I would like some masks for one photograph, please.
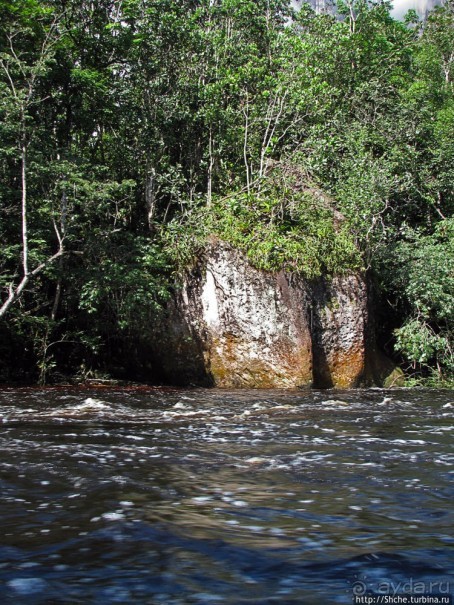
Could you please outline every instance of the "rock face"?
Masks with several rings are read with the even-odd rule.
[[[442,6],[445,4],[445,0],[395,0],[392,4],[391,16],[396,19],[402,20],[407,12],[411,9],[415,10],[420,18],[426,19],[429,12],[430,11],[437,6]],[[333,0],[308,0],[308,4],[313,8],[317,14],[325,13],[337,15],[336,4]],[[302,5],[306,3],[306,0],[291,0],[291,7],[297,11],[301,9]]]
[[[335,13],[335,3],[331,0],[309,0],[308,3],[318,14],[326,12],[331,14]],[[291,0],[291,4],[292,8],[296,10],[300,10],[302,5],[306,3],[305,0]]]
[[[319,279],[311,286],[311,299],[313,312],[312,329],[313,375],[316,386],[350,388],[367,380],[366,356],[369,342],[368,323],[368,303],[366,283],[361,275],[347,275],[329,280]]]
[[[304,288],[296,288],[283,273],[273,274],[252,270],[245,258],[238,252],[224,245],[219,245],[212,248],[207,258],[206,270],[200,297],[202,315],[208,335],[207,344],[209,370],[216,384],[222,386],[286,387],[310,383],[312,379],[311,339],[308,312],[308,295]]]
[[[175,384],[201,384],[225,387],[277,388],[310,385],[318,387],[351,387],[370,382],[367,359],[369,345],[367,288],[363,277],[359,274],[337,277],[330,281],[322,278],[311,282],[283,272],[270,273],[252,268],[244,254],[223,242],[213,241],[199,263],[187,277],[182,289],[178,290],[156,335],[158,346],[156,356],[166,379]]]

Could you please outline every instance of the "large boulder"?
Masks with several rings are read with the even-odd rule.
[[[187,275],[181,287],[176,290],[174,298],[156,332],[156,357],[166,380],[174,384],[202,384],[222,387],[285,388],[312,385],[318,387],[353,387],[371,381],[366,362],[371,336],[368,331],[368,298],[364,275],[357,274],[308,281],[294,274],[266,272],[252,267],[244,253],[219,240],[213,240],[196,266]]]
[[[367,380],[366,356],[368,345],[371,340],[368,329],[368,302],[367,289],[363,274],[353,274],[326,279],[320,278],[312,283],[311,292],[313,373],[314,383],[321,386],[346,388],[355,386]]]
[[[206,334],[207,367],[216,385],[227,387],[239,386],[258,387],[290,387],[310,383],[312,379],[312,365],[311,336],[309,324],[309,297],[306,288],[295,286],[291,278],[282,273],[268,273],[254,269],[240,252],[224,244],[218,244],[211,247],[206,258],[206,264],[200,291],[200,310]]]

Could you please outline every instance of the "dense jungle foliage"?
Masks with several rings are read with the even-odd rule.
[[[282,266],[310,277],[362,268],[369,272],[374,285],[381,345],[414,377],[446,384],[453,378],[454,252],[453,186],[454,178],[454,3],[449,0],[422,22],[411,12],[404,23],[392,19],[387,2],[338,1],[337,16],[315,14],[308,5],[294,15],[285,0],[3,0],[0,5],[0,291],[0,380],[60,380],[64,375],[154,378],[148,363],[149,326],[168,296],[178,273],[198,253],[207,235],[215,233],[247,251],[253,263],[268,270]]]

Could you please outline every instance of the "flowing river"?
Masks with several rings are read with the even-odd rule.
[[[102,604],[309,604],[351,603],[355,595],[431,594],[450,595],[454,592],[453,473],[454,392],[448,391],[411,390],[293,391],[234,391],[194,389],[125,388],[107,389],[53,388],[0,390],[1,473],[0,603],[17,605]]]

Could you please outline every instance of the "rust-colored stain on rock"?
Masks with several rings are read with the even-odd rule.
[[[251,355],[250,343],[232,335],[226,334],[213,340],[209,349],[209,371],[216,385],[220,387],[229,388],[241,387],[254,388],[294,388],[312,383],[312,358],[309,346],[296,348],[289,343],[287,348],[283,342],[277,343],[273,350],[273,359]]]

